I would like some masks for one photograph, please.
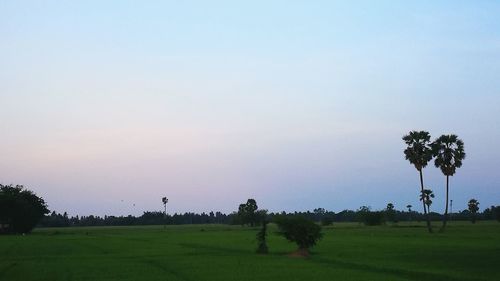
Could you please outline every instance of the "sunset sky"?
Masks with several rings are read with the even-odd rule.
[[[172,1],[0,1],[0,184],[24,184],[45,199],[50,209],[75,215],[138,215],[147,210],[162,210],[162,196],[169,197],[169,212],[233,211],[248,198],[255,198],[260,208],[276,211],[310,210],[320,207],[337,212],[366,205],[379,210],[391,201],[399,210],[410,204],[420,211],[418,173],[404,158],[402,136],[412,130],[428,130],[434,138],[442,134],[455,133],[464,141],[467,158],[450,182],[453,211],[466,209],[469,198],[479,199],[481,210],[500,201],[500,1],[269,1]],[[442,213],[444,206],[445,177],[432,164],[424,170],[426,184],[437,196],[431,209]]]

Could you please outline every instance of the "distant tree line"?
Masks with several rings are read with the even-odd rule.
[[[234,219],[235,214],[229,214],[229,215],[218,212],[200,213],[202,214],[187,212],[182,214],[164,215],[164,212],[156,211],[146,211],[140,216],[96,216],[92,215],[86,216],[73,216],[69,217],[66,213],[61,214],[54,211],[49,215],[44,217],[39,224],[40,227],[53,227],[76,226],[111,226],[146,225],[161,225],[165,224],[170,225],[197,224],[230,224]]]
[[[70,216],[54,212],[44,217],[37,226],[44,227],[87,226],[115,226],[138,225],[161,225],[165,224],[170,225],[197,224],[222,224],[245,225],[253,225],[244,219],[235,212],[229,214],[225,214],[221,212],[197,213],[193,213],[189,212],[181,214],[168,215],[164,218],[164,213],[159,211],[148,211],[139,216]],[[367,212],[378,213],[382,216],[383,221],[392,222],[414,221],[418,222],[427,220],[425,215],[416,211],[409,211],[391,210],[389,215],[386,210],[373,212],[364,206],[355,211],[351,210],[344,210],[338,213],[319,208],[312,211],[298,212],[272,212],[266,214],[268,220],[272,222],[276,216],[299,216],[326,225],[338,222],[355,222],[364,223],[364,217]],[[479,221],[484,220],[496,220],[500,221],[500,206],[493,206],[475,214],[475,219]],[[471,220],[472,213],[467,209],[462,211],[453,213],[450,218],[453,220]],[[432,212],[428,214],[433,221],[442,220],[442,214]],[[252,224],[257,225],[261,224],[257,220]]]
[[[181,214],[168,215],[160,211],[146,211],[140,216],[69,216],[66,212],[61,214],[54,211],[48,215],[49,211],[44,200],[31,191],[20,185],[0,185],[0,233],[29,233],[35,226],[46,227],[91,226],[118,226],[141,225],[171,225],[194,224],[226,224],[256,226],[266,222],[277,222],[276,217],[301,217],[325,226],[337,222],[357,222],[369,225],[377,225],[385,222],[412,221],[424,221],[428,215],[431,220],[443,220],[443,215],[433,212],[428,212],[427,215],[412,210],[412,205],[406,205],[407,211],[396,210],[394,204],[388,203],[386,209],[379,211],[371,211],[369,207],[363,206],[356,210],[344,210],[337,213],[320,208],[304,212],[283,212],[269,213],[265,210],[259,209],[254,199],[248,199],[246,203],[240,204],[237,212],[226,214],[221,212],[197,213],[188,212]],[[453,213],[450,218],[454,220],[471,220],[474,224],[475,220],[490,220],[497,219],[500,223],[500,206],[493,206],[486,208],[483,212],[479,212],[479,202],[475,199],[471,199],[468,203],[466,210]]]

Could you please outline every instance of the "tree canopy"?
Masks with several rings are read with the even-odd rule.
[[[260,223],[265,215],[266,215],[266,211],[265,210],[257,211],[258,207],[255,199],[248,199],[246,203],[242,204],[239,205],[238,212],[238,218],[240,223],[243,224],[247,224],[251,226],[255,226],[255,225]]]
[[[275,221],[278,226],[279,230],[279,234],[285,237],[288,241],[294,242],[298,245],[299,249],[307,253],[309,248],[315,246],[318,240],[322,238],[321,227],[317,224],[301,216],[294,216],[290,217],[286,216],[280,216],[275,218]]]
[[[26,189],[21,185],[0,185],[0,232],[7,233],[29,233],[45,215],[50,213],[44,200],[31,191]]]

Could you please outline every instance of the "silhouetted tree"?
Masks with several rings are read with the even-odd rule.
[[[256,211],[257,211],[258,207],[256,201],[253,199],[248,199],[246,203],[244,204],[240,204],[238,210],[238,216],[240,219],[241,224],[248,224],[251,226],[255,226],[257,222],[258,224],[259,218],[259,217]]]
[[[309,256],[309,249],[314,246],[317,242],[322,237],[321,228],[318,224],[301,216],[279,216],[275,218],[276,225],[277,223],[279,229],[278,233],[283,236],[288,240],[297,244],[299,248],[298,249],[297,254],[304,256]]]
[[[431,206],[433,202],[432,203],[432,198],[434,198],[435,197],[432,190],[428,189],[424,189],[421,194],[420,197],[420,201],[425,202],[423,203],[427,206],[427,210],[429,211],[430,214],[430,206]]]
[[[411,211],[412,205],[411,206],[410,204],[406,206],[407,210],[408,208],[409,218],[410,223],[412,219],[411,215],[412,209]]]
[[[393,222],[396,222],[396,215],[395,208],[393,203],[388,203],[386,207],[386,213],[387,219]]]
[[[166,197],[162,197],[162,202],[164,205],[164,228],[166,228],[167,218],[167,208],[168,198]]]
[[[470,199],[468,203],[468,210],[470,211],[471,215],[471,222],[474,224],[476,221],[476,216],[477,212],[479,209],[479,202],[475,199]]]
[[[428,163],[432,158],[432,152],[430,140],[430,134],[425,131],[412,131],[407,135],[403,136],[403,141],[406,143],[407,147],[404,151],[405,157],[417,170],[419,173],[420,177],[421,193],[424,189],[423,173],[422,169],[426,167]],[[432,233],[432,228],[429,216],[428,217],[426,206],[424,202],[423,204],[424,214],[426,218],[427,226],[429,232]]]
[[[466,155],[464,151],[464,145],[463,141],[453,134],[449,135],[443,135],[441,136],[433,142],[432,147],[433,154],[436,158],[434,163],[436,167],[441,169],[442,173],[446,176],[446,200],[445,211],[441,231],[445,230],[448,217],[449,187],[449,177],[455,175],[456,169],[461,167]]]
[[[363,223],[364,223],[366,216],[366,214],[370,212],[370,207],[366,206],[362,206],[357,210],[356,215],[358,222]]]
[[[0,185],[0,232],[9,233],[29,233],[45,215],[50,213],[44,200],[31,191],[26,189],[21,185]]]

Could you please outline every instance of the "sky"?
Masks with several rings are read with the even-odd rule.
[[[255,198],[260,208],[272,211],[303,211],[321,207],[335,212],[367,206],[381,210],[390,201],[400,210],[409,204],[419,211],[419,174],[404,158],[402,136],[412,130],[428,130],[435,139],[442,134],[456,133],[465,143],[466,160],[450,181],[450,197],[453,201],[453,211],[466,209],[469,198],[479,199],[481,209],[500,204],[500,40],[500,2],[494,1],[12,1],[0,0],[0,184],[23,184],[45,199],[51,210],[77,215],[140,215],[143,211],[162,210],[162,196],[169,197],[168,212],[232,212],[249,198]],[[437,194],[431,210],[444,212],[445,178],[431,163],[424,171],[425,185]]]

